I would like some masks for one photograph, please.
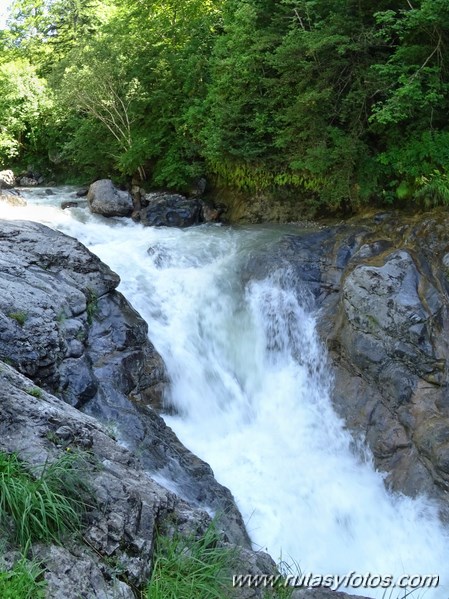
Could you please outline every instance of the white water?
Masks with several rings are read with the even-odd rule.
[[[237,273],[250,254],[280,235],[271,228],[232,229],[209,225],[185,230],[144,228],[124,219],[107,220],[80,209],[60,210],[43,204],[59,205],[62,195],[47,196],[33,190],[32,201],[40,205],[2,210],[1,217],[39,220],[80,239],[122,277],[121,290],[149,323],[150,337],[164,359],[172,381],[170,400],[181,414],[165,418],[188,448],[210,463],[219,481],[232,489],[256,548],[267,549],[274,558],[294,559],[304,573],[324,574],[369,573],[384,575],[440,574],[440,587],[414,593],[414,597],[449,598],[448,566],[449,550],[448,533],[440,525],[434,508],[424,497],[414,500],[385,492],[381,476],[374,471],[369,459],[354,455],[351,440],[330,404],[331,380],[327,368],[325,354],[316,337],[314,317],[307,309],[307,296],[295,292],[288,272],[277,271],[269,279],[244,286]],[[352,592],[381,597],[386,590],[355,588]]]

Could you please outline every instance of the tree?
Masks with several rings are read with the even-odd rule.
[[[52,107],[52,100],[45,81],[38,76],[34,67],[24,60],[19,59],[14,61],[6,62],[0,65],[0,160],[5,163],[19,157],[26,151],[32,152],[36,150],[45,117],[50,111]]]
[[[372,130],[380,141],[379,162],[386,167],[391,182],[391,186],[399,197],[406,199],[416,195],[430,201],[449,201],[449,186],[447,178],[449,171],[449,130],[447,122],[447,113],[449,109],[449,67],[446,58],[449,47],[449,5],[442,0],[423,0],[417,3],[407,3],[403,7],[377,13],[376,17],[378,38],[392,48],[387,62],[371,65],[378,84],[376,99],[370,119]]]
[[[112,4],[107,0],[14,0],[11,6],[9,24],[9,34],[10,46],[14,48],[18,55],[27,57],[38,68],[41,75],[47,75],[58,62],[63,59],[74,49],[78,47],[83,48],[86,42],[86,38],[95,34],[108,19],[112,11]]]

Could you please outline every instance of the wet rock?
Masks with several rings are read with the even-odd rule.
[[[12,206],[26,206],[27,204],[26,200],[22,197],[18,191],[10,189],[0,189],[0,201],[8,204]]]
[[[194,199],[188,199],[183,196],[174,194],[168,194],[152,193],[145,196],[147,207],[140,210],[140,222],[146,226],[188,227],[199,223],[201,215],[201,206],[198,200]]]
[[[215,206],[215,204],[211,202],[202,200],[201,203],[201,220],[205,222],[220,222],[221,217],[225,210],[224,206]]]
[[[229,490],[218,484],[210,467],[188,451],[149,405],[160,405],[166,381],[164,364],[148,339],[148,326],[116,289],[120,278],[76,240],[37,223],[0,221],[0,356],[40,386],[109,426],[117,438],[131,449],[138,451],[145,469],[176,486],[178,494],[192,503],[222,513],[231,539],[249,546],[249,540],[240,514]]]
[[[115,441],[108,430],[97,421],[41,389],[38,397],[26,393],[34,383],[0,360],[0,451],[17,453],[24,462],[37,469],[69,452],[74,458],[85,488],[80,495],[88,503],[81,535],[67,536],[61,545],[37,543],[31,546],[31,556],[39,561],[47,587],[47,596],[52,599],[76,599],[81,596],[108,599],[133,598],[136,588],[144,588],[151,574],[157,533],[202,536],[211,522],[209,514],[191,505],[153,479],[140,459]],[[239,574],[277,574],[274,562],[267,554],[234,544],[232,533],[218,517],[217,524],[221,538],[220,545],[232,552]],[[250,589],[251,595],[243,589],[229,589],[229,597],[262,599],[265,595],[265,589]],[[11,550],[2,554],[2,567],[10,568],[19,555]]]
[[[39,180],[32,178],[34,177],[26,176],[20,176],[17,180],[17,185],[24,187],[31,187],[39,185]]]
[[[391,213],[357,219],[316,231],[306,231],[300,236],[286,236],[277,246],[256,258],[249,257],[244,273],[245,278],[266,276],[277,268],[287,268],[301,293],[309,293],[319,311],[318,330],[328,348],[334,371],[333,401],[336,409],[357,436],[363,435],[373,452],[376,467],[387,473],[386,485],[412,496],[423,492],[439,500],[443,517],[449,517],[446,492],[449,488],[448,448],[449,420],[448,384],[449,380],[449,280],[445,257],[449,252],[449,219],[443,211],[437,212],[412,218]]]
[[[118,216],[129,216],[133,209],[133,203],[131,195],[126,191],[121,191],[114,186],[111,180],[107,179],[103,179],[95,182],[89,187],[87,198],[91,212],[103,215],[107,217]]]
[[[78,207],[79,203],[80,202],[74,201],[65,201],[61,202],[61,209],[65,210],[65,209],[74,207]]]

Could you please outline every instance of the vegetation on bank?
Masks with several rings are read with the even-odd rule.
[[[73,454],[65,454],[51,463],[32,468],[20,459],[17,454],[0,451],[0,596],[4,599],[38,599],[46,597],[45,564],[33,561],[30,557],[34,543],[59,543],[71,539],[82,543],[82,517],[87,506],[87,489],[83,475],[79,473],[80,456]],[[220,533],[213,521],[202,535],[180,534],[177,530],[157,536],[150,581],[142,588],[132,587],[140,599],[221,599],[232,596],[232,576],[239,564],[237,547],[222,545]],[[288,597],[292,593],[283,590],[270,593],[270,597]],[[3,557],[8,547],[10,560],[15,555],[14,563],[8,567]],[[114,574],[120,577],[126,572],[119,567]],[[112,558],[105,557],[105,561],[109,566]],[[15,546],[19,551],[10,552]]]
[[[0,452],[0,526],[6,531],[12,523],[14,540],[24,551],[34,542],[59,542],[64,534],[79,531],[81,527],[81,515],[85,508],[85,504],[80,498],[81,480],[74,467],[76,457],[67,454],[52,463],[44,465],[38,473],[32,473],[16,455]]]
[[[225,599],[241,596],[242,590],[232,586],[233,574],[240,573],[241,565],[238,547],[223,544],[221,535],[214,520],[202,535],[172,533],[160,535],[156,539],[155,555],[151,577],[142,599]],[[284,585],[285,577],[279,574],[276,584],[259,585],[264,599],[290,599],[295,588]]]
[[[34,543],[60,543],[70,540],[82,543],[82,518],[88,503],[87,489],[82,472],[84,467],[80,461],[82,456],[74,454],[65,454],[51,463],[32,468],[20,459],[16,454],[0,451],[0,596],[4,599],[42,599],[47,596],[47,586],[44,578],[45,564],[34,561],[30,558]],[[132,587],[136,594],[143,599],[221,599],[232,596],[232,576],[239,564],[237,548],[223,545],[220,534],[213,521],[202,535],[180,534],[177,530],[157,536],[150,581],[142,588]],[[122,566],[114,568],[114,575],[128,582]],[[289,597],[288,589],[270,593],[270,597]],[[3,558],[7,548],[9,552],[8,561],[14,560],[9,567]],[[112,558],[104,556],[105,564],[111,565]]]
[[[7,545],[11,547],[18,547],[17,558],[10,569],[0,563],[0,596],[4,599],[37,599],[45,597],[46,584],[42,576],[44,571],[40,564],[28,559],[30,550],[35,542],[61,543],[67,534],[76,535],[81,529],[81,518],[86,506],[82,498],[85,488],[77,469],[77,455],[64,455],[51,463],[32,469],[28,466],[14,453],[0,452],[0,528],[2,543],[0,558]]]
[[[22,557],[13,566],[10,570],[4,570],[0,567],[0,596],[4,599],[44,599],[46,595],[45,591],[46,587],[45,581],[42,578],[43,571],[39,565]]]
[[[220,546],[220,536],[213,523],[201,537],[183,536],[176,532],[171,536],[162,535],[158,536],[152,575],[144,599],[220,599],[231,595],[232,566],[236,557],[235,550]]]
[[[28,167],[56,176],[87,179],[115,175],[125,178],[137,175],[153,186],[186,189],[202,174],[215,184],[246,191],[290,191],[302,201],[320,208],[351,208],[378,201],[388,204],[414,201],[432,204],[449,202],[449,63],[445,58],[449,49],[449,3],[445,0],[167,0],[76,0],[14,0],[7,28],[0,32],[0,161],[5,166]]]

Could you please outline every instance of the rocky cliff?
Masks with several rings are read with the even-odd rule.
[[[80,597],[97,597],[101,599],[131,599],[142,596],[153,567],[158,533],[174,531],[187,537],[202,535],[210,524],[212,511],[217,514],[221,546],[233,553],[233,569],[226,573],[230,581],[233,573],[259,575],[277,574],[275,564],[267,554],[251,550],[247,533],[230,492],[215,481],[210,467],[188,451],[148,404],[162,392],[165,380],[163,363],[148,339],[146,324],[115,288],[119,281],[117,275],[74,239],[35,223],[0,221],[0,452],[5,455],[15,454],[37,478],[46,467],[65,455],[73,455],[75,467],[80,470],[87,501],[81,531],[64,539],[64,544],[52,542],[34,542],[27,552],[28,557],[38,560],[46,586],[45,596],[52,599],[74,599]],[[15,528],[10,522],[0,532],[2,543],[0,570],[8,569],[20,557],[10,535]],[[268,589],[229,587],[229,597],[255,599],[267,596]],[[295,591],[291,597],[323,599],[348,596],[316,589],[312,591]],[[155,480],[167,483],[171,491]]]
[[[0,226],[0,359],[30,379],[38,386],[103,423],[114,437],[140,456],[141,468],[164,481],[190,504],[219,514],[229,539],[249,548],[249,539],[230,491],[217,483],[210,467],[187,450],[149,405],[160,398],[165,384],[164,364],[147,337],[147,325],[116,289],[119,277],[76,240],[39,224],[28,222],[1,221]]]
[[[319,310],[318,325],[323,342],[327,345],[334,372],[333,400],[336,408],[356,437],[365,438],[373,452],[376,466],[387,474],[386,483],[393,489],[411,496],[423,492],[439,500],[443,516],[448,517],[447,492],[449,488],[449,393],[448,388],[449,332],[449,217],[443,210],[423,215],[407,216],[394,213],[374,214],[332,226],[322,226],[298,236],[285,236],[273,251],[249,262],[246,276],[260,277],[281,265],[288,265],[297,284],[306,284]]]
[[[66,537],[63,545],[56,543],[33,543],[29,556],[39,561],[47,587],[46,596],[50,599],[76,599],[80,597],[108,599],[132,599],[140,596],[150,576],[158,531],[176,530],[179,535],[202,535],[211,521],[209,513],[193,506],[154,481],[136,456],[115,441],[99,422],[34,385],[31,381],[0,360],[0,452],[14,452],[31,468],[41,468],[67,452],[77,457],[77,467],[82,469],[83,483],[88,490],[88,508],[83,520],[81,535]],[[235,552],[237,572],[257,574],[275,573],[274,563],[269,556],[261,552],[256,553],[232,542],[233,533],[224,526],[222,530],[222,546]],[[0,565],[2,569],[17,558],[17,552],[6,542],[2,531],[2,551]],[[260,590],[235,589],[236,597],[260,597]]]

